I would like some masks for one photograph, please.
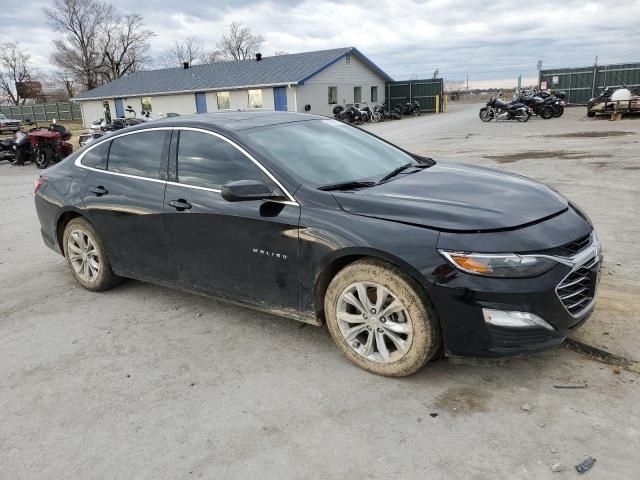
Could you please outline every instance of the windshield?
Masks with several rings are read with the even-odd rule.
[[[356,128],[351,127],[335,120],[327,119],[281,124],[245,130],[241,133],[245,135],[248,143],[264,153],[270,160],[299,178],[306,184],[314,186],[321,186],[368,179],[377,180],[397,168],[408,163],[417,163],[412,157],[400,150]]]

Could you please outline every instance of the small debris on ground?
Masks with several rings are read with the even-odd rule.
[[[196,317],[201,317],[202,315],[202,314],[198,312],[197,314],[196,312]]]
[[[529,404],[527,403],[520,405],[520,409],[524,411],[529,412],[531,411],[531,408]]]
[[[552,472],[561,472],[563,469],[562,465],[559,463],[554,463],[551,468]]]
[[[196,385],[193,381],[190,385],[192,387],[194,387]]]
[[[556,449],[552,447],[551,446],[550,451],[552,454],[556,454],[557,453],[557,449]]]
[[[588,388],[588,384],[586,383],[578,383],[576,384],[557,384],[553,385],[554,388],[561,389],[584,389]]]
[[[593,466],[596,461],[596,459],[592,457],[587,457],[584,461],[579,464],[575,466],[577,472],[581,474],[584,473],[593,467]]]
[[[429,417],[436,418],[438,415],[438,413],[434,413],[436,412],[428,414],[431,416]]]
[[[418,417],[417,419],[417,423],[422,423],[423,419],[422,417]]]
[[[622,371],[618,368],[613,368],[613,370],[612,370],[615,375],[619,375],[621,372]]]

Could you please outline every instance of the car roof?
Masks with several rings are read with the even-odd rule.
[[[273,111],[259,112],[235,111],[233,112],[216,112],[166,118],[167,119],[156,120],[131,127],[131,130],[136,129],[154,126],[174,126],[224,129],[228,130],[237,131],[253,128],[279,124],[313,120],[326,119],[327,117],[316,115],[291,112],[279,112]]]

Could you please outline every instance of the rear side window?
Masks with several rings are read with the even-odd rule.
[[[166,149],[165,140],[167,136],[165,131],[148,131],[122,136],[112,140],[108,158],[107,171],[157,179],[160,178],[160,168],[163,163],[163,156]]]
[[[105,170],[107,166],[107,159],[109,151],[109,146],[111,142],[106,141],[100,144],[91,149],[85,153],[83,157],[81,162],[84,166],[98,169]]]
[[[229,143],[218,137],[200,132],[188,131],[181,131],[179,136],[177,174],[179,183],[216,189],[229,182],[240,180],[255,180],[268,182],[267,178],[259,167],[240,151]]]

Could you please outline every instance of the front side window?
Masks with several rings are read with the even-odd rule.
[[[294,122],[249,129],[241,131],[247,144],[264,153],[272,162],[307,184],[313,186],[320,186],[350,181],[370,179],[377,180],[399,166],[415,161],[411,156],[399,149],[367,133],[332,119]]]
[[[354,87],[354,103],[360,103],[362,100],[361,87],[357,86],[359,87]]]
[[[223,91],[221,92],[217,92],[217,100],[218,110],[228,110],[230,109],[230,105],[229,92],[227,91]]]
[[[331,86],[329,87],[328,88],[328,103],[331,104],[337,104],[337,87],[335,86]]]
[[[240,180],[254,180],[268,182],[267,178],[260,168],[244,154],[228,142],[218,137],[205,133],[185,130],[180,132],[178,148],[178,158],[177,173],[178,181],[184,184],[215,189],[219,189],[223,185],[230,182]]]
[[[152,106],[151,97],[142,97],[141,100],[141,107],[143,112],[152,112]]]
[[[248,90],[248,94],[249,106],[250,109],[261,109],[263,105],[262,100],[262,90],[257,89],[255,90]]]
[[[82,165],[93,168],[104,170],[107,168],[107,159],[109,151],[109,146],[111,142],[107,141],[100,144],[91,149],[85,153],[81,161]]]
[[[378,87],[376,86],[372,86],[371,89],[371,102],[378,102]]]
[[[113,139],[109,153],[107,167],[107,171],[157,179],[160,178],[160,168],[162,163],[163,155],[166,150],[165,141],[167,137],[165,131],[148,131],[126,135]]]

